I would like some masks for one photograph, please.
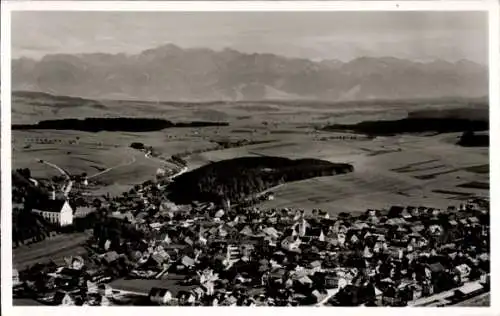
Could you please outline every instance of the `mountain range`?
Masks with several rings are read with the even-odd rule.
[[[218,51],[201,48],[184,49],[172,44],[168,44],[132,55],[96,53],[86,54],[49,54],[38,60],[22,58],[12,60],[12,90],[25,90],[98,99],[157,100],[171,101],[256,100],[272,99],[287,100],[318,100],[333,101],[387,99],[403,99],[449,97],[482,97],[488,94],[488,67],[466,60],[451,62],[440,60],[428,62],[420,62],[390,57],[364,57],[345,62],[334,60],[315,61],[263,53],[248,54],[229,49]]]

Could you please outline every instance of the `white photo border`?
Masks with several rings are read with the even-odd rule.
[[[16,11],[197,11],[255,11],[263,12],[272,11],[481,11],[488,12],[489,22],[489,45],[489,94],[490,116],[490,171],[491,223],[491,260],[492,264],[491,279],[491,306],[487,307],[405,308],[407,309],[373,307],[353,308],[336,307],[324,308],[311,307],[285,308],[259,308],[258,313],[291,316],[305,313],[357,315],[365,312],[374,315],[399,315],[403,313],[408,315],[434,314],[459,316],[466,315],[500,315],[500,274],[498,270],[500,259],[500,244],[494,241],[500,239],[500,197],[500,171],[500,149],[494,146],[500,135],[500,99],[499,95],[500,83],[499,75],[500,69],[499,57],[500,45],[499,39],[500,27],[499,21],[500,13],[498,0],[474,1],[280,1],[118,1],[2,1],[1,20],[1,185],[1,250],[2,254],[1,273],[1,299],[2,315],[68,315],[84,315],[88,313],[103,314],[137,315],[145,312],[159,315],[166,313],[172,314],[195,315],[201,312],[212,315],[224,316],[236,313],[243,316],[255,316],[257,309],[245,307],[132,307],[30,307],[12,306],[12,293],[11,186],[11,34],[11,12]]]

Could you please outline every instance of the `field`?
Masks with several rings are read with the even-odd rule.
[[[354,173],[338,176],[317,178],[284,185],[275,190],[275,199],[261,204],[265,207],[298,207],[306,209],[321,208],[336,213],[343,211],[356,212],[398,204],[426,205],[440,207],[456,204],[471,196],[488,196],[489,170],[488,148],[467,148],[454,145],[461,134],[420,135],[368,138],[338,133],[319,131],[318,127],[336,123],[351,124],[364,120],[383,119],[399,119],[405,117],[409,110],[427,110],[457,108],[457,104],[449,103],[428,105],[415,103],[402,108],[396,103],[385,105],[376,104],[342,105],[315,103],[252,102],[192,104],[122,101],[102,101],[98,107],[76,104],[59,108],[46,101],[42,107],[22,98],[14,98],[12,123],[34,123],[42,119],[123,116],[156,117],[175,121],[212,120],[230,122],[228,127],[172,128],[156,132],[139,133],[109,132],[90,133],[71,131],[13,131],[13,168],[29,167],[35,177],[47,178],[58,174],[57,170],[36,162],[35,158],[47,160],[74,174],[85,172],[101,185],[96,194],[106,193],[117,194],[134,184],[153,178],[158,167],[173,168],[159,159],[145,157],[143,153],[128,147],[133,142],[140,142],[153,147],[165,157],[175,154],[197,152],[186,157],[190,169],[215,161],[245,156],[280,156],[290,158],[316,158],[330,161],[352,163],[355,168]],[[216,141],[224,139],[260,141],[270,142],[215,151]]]
[[[353,147],[350,156],[343,148],[347,142],[339,142],[339,151],[331,150],[330,160],[344,159],[344,161],[353,163],[355,167],[354,173],[332,177],[318,178],[285,185],[276,190],[274,200],[263,203],[263,207],[300,207],[305,209],[322,208],[332,213],[345,212],[362,212],[369,208],[383,208],[393,205],[424,205],[443,208],[460,203],[460,200],[475,196],[488,196],[489,191],[479,188],[464,188],[462,184],[476,180],[488,183],[488,174],[474,172],[488,160],[488,149],[472,150],[441,142],[441,136],[401,136],[375,140],[368,144],[358,141],[348,144]],[[323,159],[328,158],[326,154],[332,141],[320,147],[324,149],[317,153]],[[296,154],[307,156],[309,152],[301,152]],[[359,153],[360,149],[366,149],[365,153]]]
[[[37,263],[46,263],[51,260],[61,263],[65,256],[74,256],[86,252],[82,245],[89,237],[89,233],[75,233],[70,235],[66,234],[56,236],[34,244],[20,246],[13,249],[13,267],[19,270],[22,270]]]
[[[134,185],[154,178],[158,168],[175,168],[175,166],[156,158],[148,158],[141,152],[129,147],[131,143],[139,141],[154,147],[167,157],[180,152],[202,148],[208,148],[215,146],[207,141],[200,140],[186,141],[182,139],[175,139],[176,135],[159,132],[147,133],[134,133],[112,132],[89,133],[74,131],[13,131],[13,168],[24,168],[29,167],[34,178],[49,178],[60,175],[59,170],[36,161],[40,159],[55,164],[74,176],[86,172],[90,181],[95,181],[99,183],[99,188],[92,193],[99,194],[108,193],[116,195]]]

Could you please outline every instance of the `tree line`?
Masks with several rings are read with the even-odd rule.
[[[110,131],[145,132],[156,131],[174,127],[196,127],[219,126],[228,126],[229,124],[225,122],[209,122],[199,121],[174,123],[167,120],[156,118],[96,118],[74,119],[44,120],[36,124],[12,124],[12,130],[46,129],[65,130],[76,130],[89,132]]]
[[[488,121],[453,118],[404,118],[406,119],[381,121],[365,121],[351,125],[337,124],[324,127],[323,130],[328,131],[352,131],[374,136],[391,136],[404,133],[423,133],[428,132],[443,133],[447,133],[467,131],[484,131],[489,129],[489,125]]]

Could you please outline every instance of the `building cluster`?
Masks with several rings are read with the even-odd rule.
[[[358,216],[343,215],[332,219],[326,211],[315,210],[310,213],[289,208],[264,210],[253,207],[229,207],[221,210],[211,203],[198,203],[188,206],[179,206],[165,200],[158,186],[150,184],[138,187],[124,196],[102,205],[110,216],[142,233],[141,238],[121,234],[118,240],[107,239],[105,234],[89,241],[88,254],[57,264],[39,265],[19,274],[16,288],[20,294],[35,293],[40,299],[52,304],[99,305],[130,304],[134,305],[231,306],[296,306],[300,305],[369,306],[404,306],[413,304],[423,298],[459,288],[463,297],[488,289],[490,268],[489,249],[489,203],[482,201],[470,201],[462,205],[444,210],[426,207],[394,206],[386,210],[369,210]]]

